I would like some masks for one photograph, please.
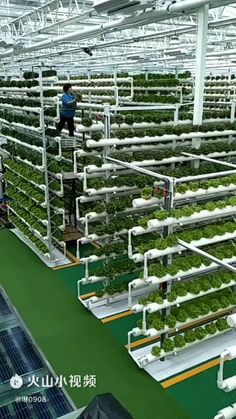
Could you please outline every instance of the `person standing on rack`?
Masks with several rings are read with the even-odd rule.
[[[66,123],[68,128],[70,137],[74,137],[74,129],[75,131],[74,119],[77,103],[77,98],[75,92],[74,94],[72,90],[72,86],[70,83],[66,83],[63,87],[64,92],[61,99],[62,103],[60,114],[60,120],[58,126],[58,130],[59,134],[60,134]]]

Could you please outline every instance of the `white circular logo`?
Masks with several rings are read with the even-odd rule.
[[[16,374],[10,379],[10,386],[14,389],[18,389],[22,387],[23,383],[23,381],[22,377]]]

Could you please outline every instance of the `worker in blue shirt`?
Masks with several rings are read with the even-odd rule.
[[[66,123],[68,128],[70,137],[73,137],[75,128],[74,123],[74,119],[77,103],[77,98],[75,94],[74,94],[72,90],[72,86],[70,83],[66,83],[63,87],[64,94],[62,96],[61,100],[62,104],[60,114],[60,120],[58,126],[58,131],[60,134]]]

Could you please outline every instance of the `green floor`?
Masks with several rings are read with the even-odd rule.
[[[0,254],[1,282],[7,293],[57,374],[61,374],[67,377],[71,374],[95,374],[97,378],[97,388],[72,389],[68,388],[68,392],[78,407],[86,405],[96,393],[111,392],[122,402],[133,415],[135,419],[183,419],[191,418],[167,392],[144,372],[139,370],[128,356],[123,346],[118,344],[116,339],[110,331],[84,309],[75,298],[77,275],[81,274],[82,270],[77,268],[54,272],[44,266],[31,251],[18,241],[12,233],[5,230],[0,230],[0,236],[1,250]]]
[[[236,391],[232,391],[231,393],[226,393],[218,389],[216,383],[217,373],[218,367],[214,367],[194,377],[172,387],[167,390],[170,395],[183,406],[186,411],[190,412],[192,419],[213,419],[216,414],[219,410],[236,402]],[[225,363],[225,377],[227,378],[236,374],[236,360]]]

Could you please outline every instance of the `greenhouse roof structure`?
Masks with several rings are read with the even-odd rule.
[[[234,57],[236,40],[236,3],[232,0],[166,0],[52,0],[48,1],[32,0],[25,1],[15,0],[0,0],[0,52],[1,68],[17,65],[23,68],[34,65],[43,60],[44,65],[62,67],[66,65],[77,70],[85,68],[105,68],[117,66],[123,70],[133,68],[151,69],[157,67],[165,69],[179,67],[194,70],[196,58],[198,25],[202,24],[198,11],[204,9],[208,23],[206,56],[207,60],[207,67],[211,69],[222,67],[228,69],[234,67],[236,62]]]

